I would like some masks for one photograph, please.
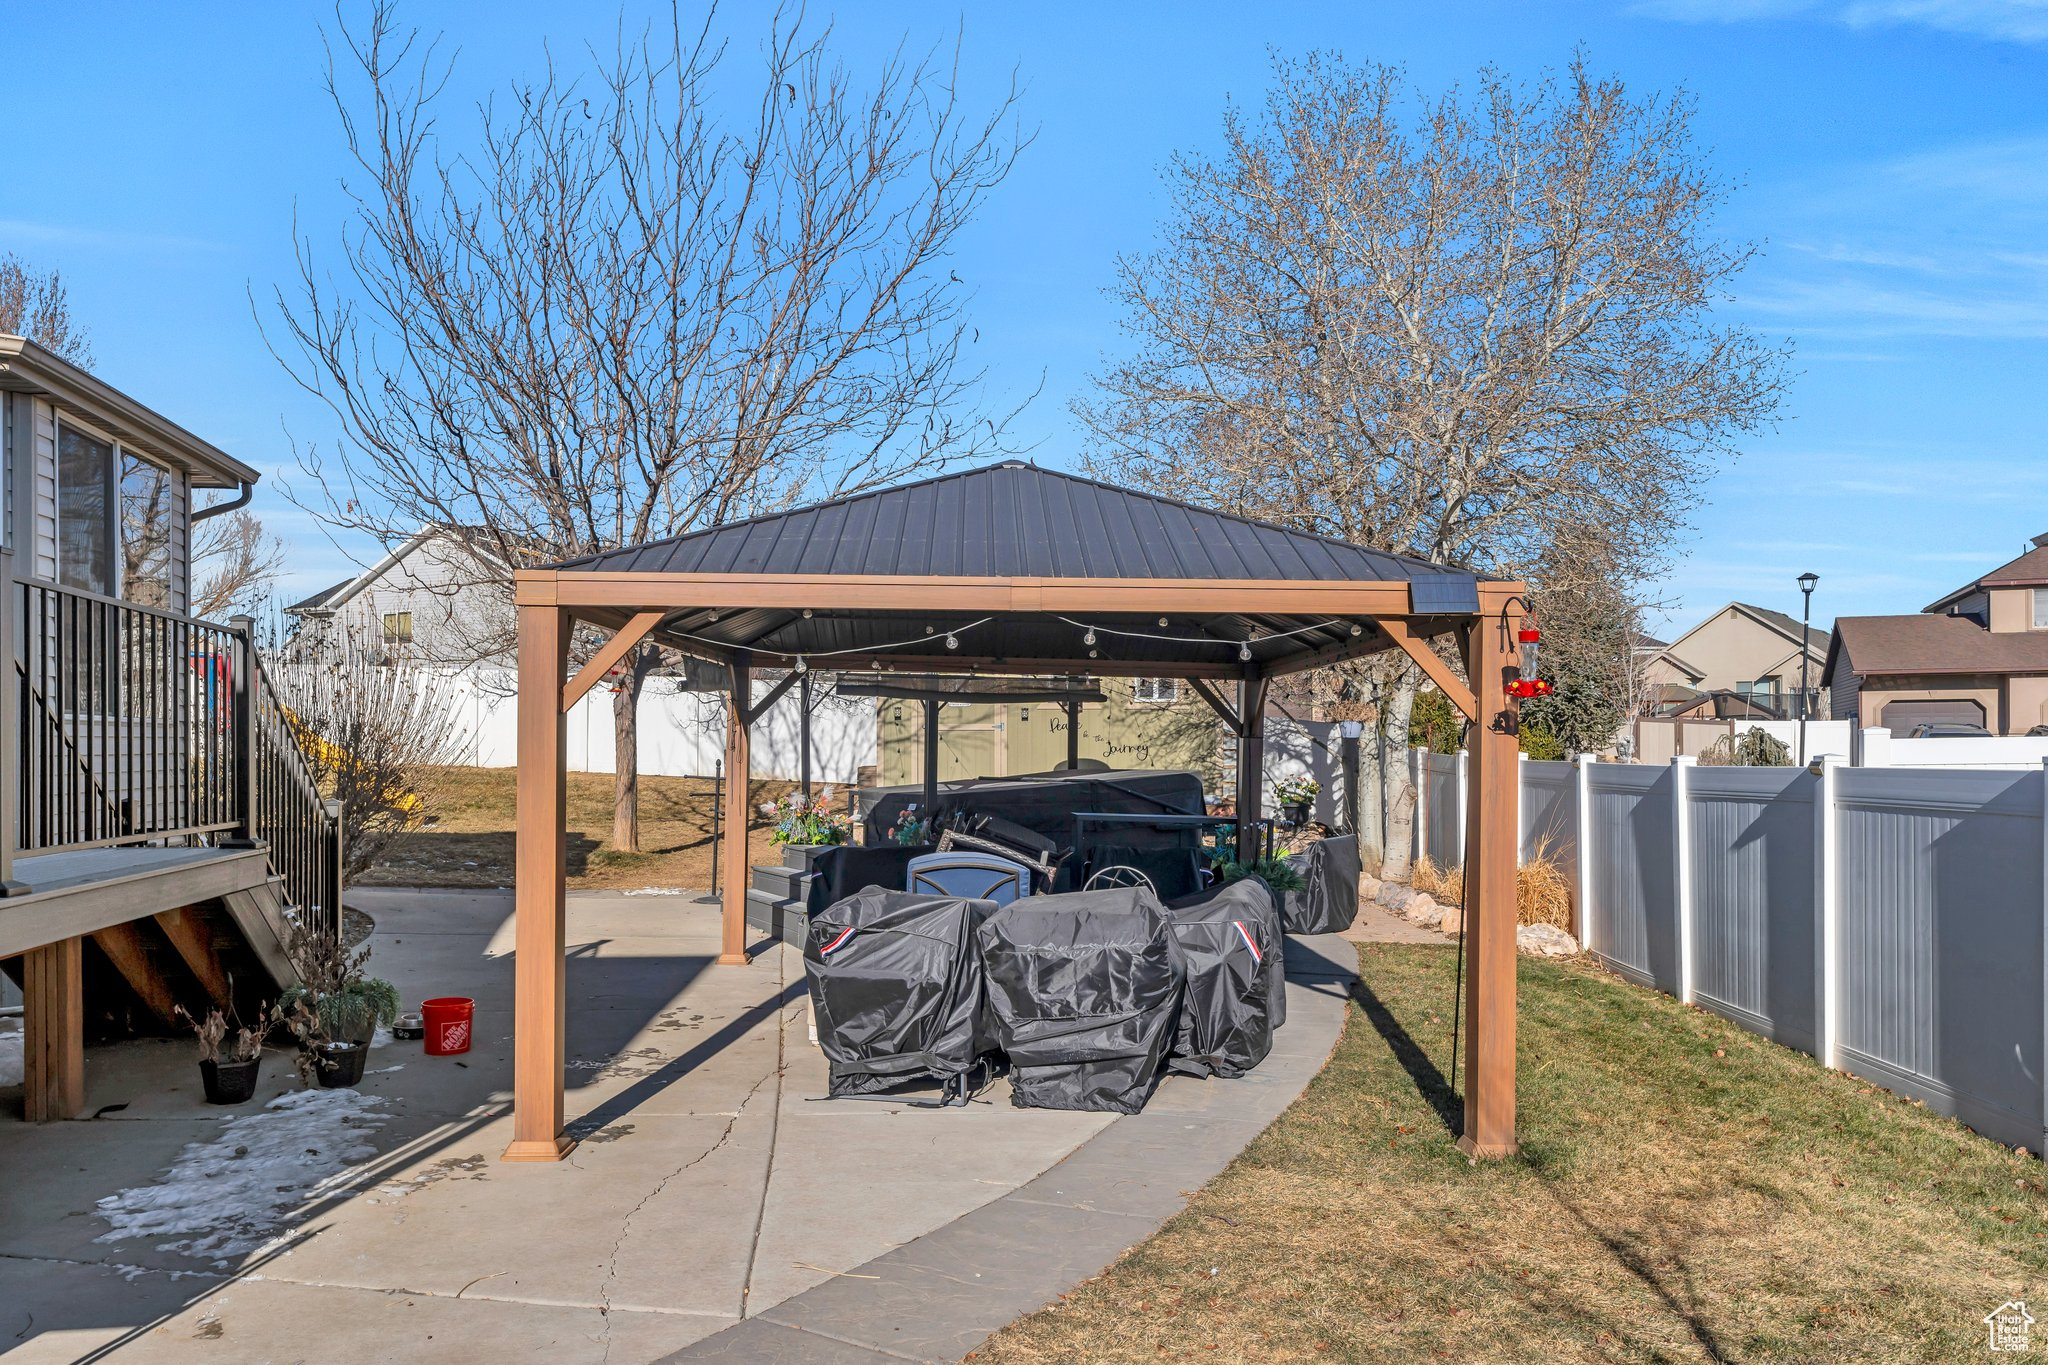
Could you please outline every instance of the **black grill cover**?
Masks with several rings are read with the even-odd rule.
[[[1253,938],[1263,958],[1266,1014],[1275,1030],[1286,1021],[1286,929],[1280,920],[1280,897],[1261,879],[1251,876],[1165,902],[1165,910],[1179,922],[1184,911],[1205,909],[1219,900],[1232,909],[1229,915],[1217,910],[1219,917],[1258,922]],[[1188,962],[1188,990],[1194,990],[1194,962]]]
[[[807,978],[821,1046],[829,1061],[829,1093],[835,1096],[870,1093],[926,1076],[943,1080],[966,1073],[991,1046],[987,1037],[984,983],[975,946],[974,932],[995,908],[992,902],[869,887],[833,904],[810,919],[804,953]]]
[[[1065,772],[957,781],[940,784],[933,813],[943,824],[960,812],[1001,818],[1029,830],[1061,849],[1073,844],[1075,812],[1139,814],[1206,814],[1201,776],[1187,771],[1145,771]],[[922,787],[894,787],[860,792],[866,844],[882,844],[906,807],[923,802]],[[1140,827],[1118,831],[1114,842],[1192,847],[1193,831],[1155,832]]]
[[[814,917],[821,914],[827,907],[869,886],[900,890],[907,886],[909,862],[915,857],[935,851],[936,844],[896,845],[884,842],[876,846],[839,846],[814,855],[810,865],[813,876],[807,893],[806,912]]]
[[[1342,835],[1322,839],[1292,861],[1306,879],[1306,887],[1285,895],[1283,909],[1286,931],[1299,934],[1342,933],[1351,927],[1357,915],[1359,884],[1362,868],[1357,835]]]
[[[1166,910],[1149,890],[1134,887],[1021,899],[999,909],[980,926],[978,937],[997,1042],[1010,1058],[1013,1104],[1028,1107],[1137,1113],[1157,1086],[1175,1032],[1186,971]]]

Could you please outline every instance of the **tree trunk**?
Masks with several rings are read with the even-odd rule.
[[[1418,688],[1418,673],[1412,668],[1405,670],[1385,700],[1387,771],[1386,775],[1387,846],[1383,851],[1382,878],[1406,883],[1411,872],[1411,856],[1417,792],[1409,777],[1408,756],[1412,710]]]
[[[611,845],[615,852],[640,853],[638,807],[637,710],[646,677],[652,666],[654,656],[651,651],[642,648],[634,650],[622,664],[618,689],[613,693],[614,723],[615,807]]]
[[[1384,776],[1380,761],[1382,742],[1376,718],[1372,726],[1366,728],[1359,741],[1358,790],[1354,804],[1362,865],[1366,871],[1376,876],[1381,872],[1383,825]]]

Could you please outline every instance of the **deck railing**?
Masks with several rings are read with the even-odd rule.
[[[288,713],[264,674],[248,618],[211,622],[50,582],[11,577],[11,555],[0,554],[1,638],[12,640],[13,667],[0,669],[7,723],[0,726],[0,802],[0,891],[27,891],[13,864],[21,855],[132,844],[200,844],[262,847],[289,907],[303,921],[330,933],[339,929],[342,851],[340,807],[323,800]]]

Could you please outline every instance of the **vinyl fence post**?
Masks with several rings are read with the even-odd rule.
[[[1697,762],[1696,756],[1680,755],[1671,759],[1674,821],[1674,872],[1679,960],[1679,999],[1688,1005],[1694,1002],[1694,906],[1692,869],[1692,842],[1689,816],[1691,773]]]
[[[1409,750],[1412,779],[1411,784],[1415,793],[1412,825],[1414,842],[1413,861],[1419,861],[1428,855],[1428,790],[1430,775],[1429,755],[1431,751],[1426,747],[1416,747]]]
[[[1456,831],[1457,865],[1461,868],[1465,865],[1467,854],[1467,817],[1470,787],[1469,778],[1469,751],[1462,748],[1456,753],[1457,803],[1457,826]]]
[[[1840,903],[1837,802],[1838,756],[1824,754],[1816,765],[1818,780],[1814,795],[1816,835],[1815,859],[1817,936],[1816,967],[1817,1052],[1821,1061],[1830,1069],[1839,1069],[1838,1032],[1839,934]]]
[[[2044,895],[2043,924],[2048,927],[2048,758],[2044,758],[2042,766],[2042,795],[2043,817],[2042,842],[2043,851],[2042,868]],[[2043,974],[2042,989],[2043,1065],[2048,1067],[2048,929],[2043,930]],[[2038,1152],[2048,1151],[2048,1075],[2044,1075],[2042,1083],[2042,1129],[2039,1142],[2034,1149]]]
[[[1591,779],[1595,755],[1582,752],[1577,759],[1575,803],[1575,851],[1577,904],[1575,928],[1583,949],[1592,952],[1591,929],[1593,921],[1591,899],[1593,853]]]

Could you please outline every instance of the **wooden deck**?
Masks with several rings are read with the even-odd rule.
[[[124,846],[58,852],[20,857],[15,861],[15,876],[31,888],[29,893],[0,901],[0,958],[41,946],[163,912],[265,887],[269,879],[264,852],[259,849]]]

